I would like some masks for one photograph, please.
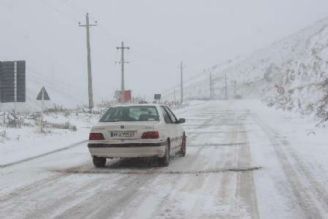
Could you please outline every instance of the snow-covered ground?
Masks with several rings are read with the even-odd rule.
[[[45,128],[44,132],[41,132],[40,125],[36,124],[37,121],[31,120],[24,121],[32,126],[24,126],[20,128],[15,128],[1,127],[0,132],[3,134],[0,137],[0,166],[6,165],[46,153],[68,147],[77,143],[88,139],[88,134],[92,125],[97,121],[99,115],[90,115],[83,113],[71,113],[68,115],[64,115],[64,113],[50,113],[45,115],[44,120],[50,123],[63,124],[68,123],[76,127],[77,130],[67,129]]]
[[[188,135],[187,157],[176,157],[172,159],[169,167],[161,168],[152,160],[110,160],[106,168],[98,169],[93,167],[85,144],[63,151],[0,169],[0,217],[13,218],[182,218],[328,218],[328,173],[328,163],[325,156],[328,152],[324,129],[314,128],[312,120],[288,113],[276,111],[257,101],[249,100],[237,101],[196,101],[188,103],[185,107],[176,110],[177,116],[186,118],[188,122],[184,126]]]

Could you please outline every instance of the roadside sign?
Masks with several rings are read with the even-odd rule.
[[[132,98],[132,94],[131,90],[123,90],[125,91],[121,92],[120,102],[124,103],[131,102]]]
[[[39,100],[50,100],[50,98],[47,91],[46,91],[45,87],[42,87],[39,93],[38,94],[36,99]]]
[[[0,102],[4,103],[15,102],[25,102],[26,100],[26,65],[25,61],[0,61]]]
[[[161,94],[155,94],[154,97],[155,100],[160,100],[161,98]]]
[[[281,86],[277,85],[275,85],[276,88],[278,93],[281,95],[283,95],[285,93],[285,89]]]

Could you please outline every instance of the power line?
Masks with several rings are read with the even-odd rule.
[[[210,69],[209,74],[209,83],[210,95],[210,99],[213,99],[214,97],[214,83],[212,75],[212,71]]]
[[[225,98],[227,101],[228,97],[228,88],[227,79],[227,75],[225,72],[225,78],[224,76],[225,84],[225,90],[224,88],[225,92]]]
[[[183,75],[184,65],[182,61],[181,60],[180,67],[180,101],[182,105],[184,98],[184,92],[183,88],[184,90],[183,79]]]

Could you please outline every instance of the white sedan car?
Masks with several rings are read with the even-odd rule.
[[[162,166],[169,166],[170,156],[176,153],[180,153],[184,157],[186,153],[186,136],[184,131],[180,124],[185,122],[185,118],[177,119],[173,112],[167,106],[154,104],[141,104],[137,105],[122,105],[111,107],[108,110],[102,117],[97,125],[92,128],[89,137],[88,147],[93,159],[93,162],[96,167],[104,167],[106,163],[106,158],[124,158],[147,157],[158,157]]]

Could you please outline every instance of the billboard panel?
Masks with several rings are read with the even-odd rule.
[[[127,103],[127,102],[131,102],[132,98],[132,94],[131,90],[124,90],[122,94],[121,92],[121,98],[120,102]]]
[[[0,62],[0,102],[6,103],[7,102],[25,102],[26,100],[26,86],[25,61],[6,61],[4,62]]]
[[[25,61],[17,61],[17,102],[25,102],[26,100],[26,66]]]
[[[160,100],[161,98],[161,94],[154,94],[154,99],[156,100]]]
[[[14,66],[14,62],[1,62],[0,75],[0,84],[1,102],[14,102],[15,98],[15,83]]]

